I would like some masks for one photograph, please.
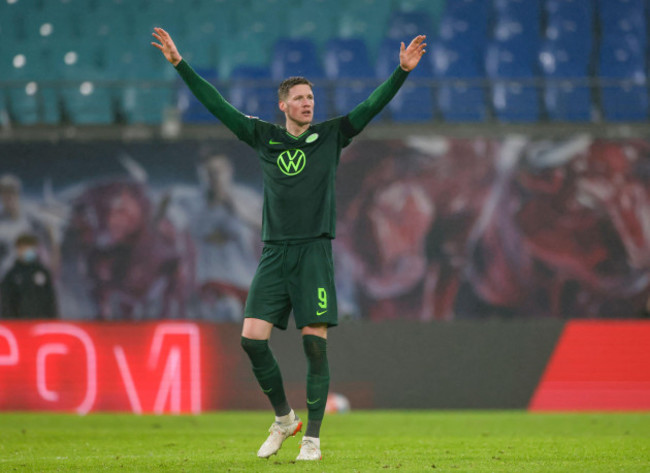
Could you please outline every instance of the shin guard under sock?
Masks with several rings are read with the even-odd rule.
[[[276,360],[272,353],[267,340],[255,340],[242,337],[241,344],[251,360],[254,374],[262,390],[269,399],[274,409],[276,416],[283,416],[288,414],[291,410],[286,398],[283,386],[282,377]]]
[[[318,438],[321,424],[323,419],[328,395],[330,377],[327,356],[327,340],[321,337],[306,334],[303,338],[303,346],[308,365],[307,378],[307,392],[308,424],[305,435],[311,437]]]

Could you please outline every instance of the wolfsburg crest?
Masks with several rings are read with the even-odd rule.
[[[303,170],[306,163],[306,155],[301,149],[293,149],[291,150],[287,150],[280,154],[277,160],[277,164],[280,170],[287,176],[293,176],[299,174]]]

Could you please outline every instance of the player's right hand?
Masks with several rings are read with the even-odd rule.
[[[181,62],[182,58],[175,45],[171,37],[163,28],[155,27],[152,35],[161,43],[151,42],[151,44],[160,50],[168,61],[173,65],[176,66]]]

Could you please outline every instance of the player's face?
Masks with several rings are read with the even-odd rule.
[[[310,86],[306,84],[299,84],[294,86],[290,89],[286,100],[280,102],[280,109],[284,112],[288,119],[301,126],[311,123],[313,118],[314,106],[314,97],[313,92]]]

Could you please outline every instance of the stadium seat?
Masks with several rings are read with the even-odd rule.
[[[429,35],[433,37],[432,33],[437,32],[439,23],[445,8],[445,0],[398,0],[394,6],[395,10],[403,12],[424,11],[429,15],[432,21],[433,30]]]
[[[59,97],[54,88],[50,87],[43,87],[35,81],[31,81],[22,86],[8,87],[9,111],[11,119],[20,124],[29,125],[40,123],[53,124],[59,123],[60,117]]]
[[[415,36],[419,34],[423,34],[432,37],[435,32],[435,28],[429,14],[425,11],[413,11],[409,12],[394,12],[390,17],[386,36],[390,39],[408,42]]]
[[[79,86],[62,88],[61,94],[65,115],[70,122],[74,124],[109,124],[114,122],[114,115],[111,94],[107,88],[99,86],[90,81],[84,81]]]
[[[488,38],[488,22],[487,13],[484,15],[476,14],[486,5],[483,3],[471,2],[456,2],[456,6],[449,4],[441,19],[439,27],[439,39],[445,43],[454,44],[455,47],[462,48],[470,45],[483,55],[486,42]],[[433,37],[427,40],[432,41]]]
[[[646,9],[644,0],[611,0],[607,1],[599,0],[599,20],[601,35],[604,39],[610,38],[614,39],[624,37],[632,38],[636,40],[645,47],[647,40],[647,24]]]
[[[335,80],[333,93],[334,115],[340,115],[347,113],[355,106],[367,98],[373,92],[375,84],[373,67],[371,66],[365,42],[361,39],[344,39],[337,38],[329,40],[325,47],[325,55],[324,59],[325,73],[328,79]]]
[[[173,87],[169,86],[147,85],[138,85],[140,86],[127,87],[124,92],[122,105],[127,123],[136,123],[157,125],[163,122],[165,113],[167,109],[173,107]]]
[[[269,40],[262,34],[252,31],[244,31],[237,35],[222,40],[217,47],[217,68],[220,78],[227,79],[235,68],[241,65],[253,65],[260,66],[269,64],[272,45]]]
[[[25,29],[24,20],[26,15],[24,10],[16,5],[10,5],[3,3],[2,9],[2,14],[0,14],[0,39],[3,45],[14,43],[14,42],[23,40],[25,36]]]
[[[5,96],[4,91],[0,90],[0,127],[3,127],[9,124],[9,110],[8,103]]]
[[[307,38],[314,42],[317,46],[322,46],[327,40],[335,35],[336,27],[336,15],[340,10],[337,6],[337,1],[312,0],[295,7],[289,8],[286,14],[286,20],[288,27],[282,30],[283,35],[292,38]],[[274,27],[278,31],[277,26]]]
[[[370,62],[368,51],[365,43],[362,39],[356,38],[343,39],[339,38],[334,38],[327,42],[325,49],[324,59],[325,71],[326,77],[330,79],[345,78],[366,78],[374,76],[374,72]]]
[[[184,82],[179,78],[176,82],[176,106],[180,110],[182,122],[191,123],[213,122],[218,121],[192,93]],[[215,84],[218,78],[216,69],[205,69],[195,68],[195,71],[202,77],[209,82]],[[219,91],[224,94],[224,90]]]
[[[285,38],[281,38],[274,45],[272,54],[271,73],[273,79],[282,80],[291,76],[304,76],[311,80],[322,79],[324,75],[315,43],[309,39],[305,38],[299,39]]]
[[[603,44],[600,49],[598,72],[600,79],[606,82],[600,87],[603,115],[607,121],[645,121],[648,117],[648,97],[645,55],[641,54],[637,49],[631,47],[624,37],[617,42],[611,40]]]
[[[509,122],[533,122],[538,120],[540,115],[538,89],[534,82],[536,68],[534,62],[536,55],[525,45],[519,45],[507,40],[503,41],[495,40],[489,44],[486,56],[486,70],[488,77],[492,79],[492,104],[496,116],[500,121]]]
[[[473,43],[458,43],[454,40],[449,42],[441,41],[436,42],[430,46],[433,75],[441,81],[437,89],[437,101],[440,112],[445,121],[454,122],[474,122],[486,120],[487,114],[484,86],[478,82],[485,78],[481,56],[479,50]]]
[[[545,38],[556,43],[557,45],[570,50],[578,56],[583,56],[590,59],[594,44],[593,35],[593,28],[590,22],[586,22],[569,18],[565,18],[560,15],[555,15],[548,18],[547,25],[544,34]]]
[[[383,39],[391,13],[391,9],[392,5],[390,0],[357,0],[347,4],[338,17],[337,36],[343,38],[364,38],[371,57],[375,58],[380,45]]]
[[[590,121],[592,116],[592,108],[591,89],[589,85],[589,59],[586,55],[574,52],[571,48],[565,47],[552,40],[546,40],[540,50],[539,59],[542,73],[545,78],[544,95],[544,103],[548,118],[552,121]]]
[[[248,115],[255,116],[270,122],[276,122],[279,115],[277,90],[271,81],[271,75],[268,67],[260,66],[238,66],[232,73],[230,77],[229,101],[235,108]]]
[[[19,124],[28,125],[36,124],[40,122],[40,111],[37,85],[30,87],[12,87],[8,89],[9,102],[10,106],[9,109],[12,120]]]
[[[418,122],[432,120],[435,115],[435,105],[432,85],[433,75],[430,61],[423,60],[419,63],[418,67],[409,74],[409,78],[388,105],[388,109],[393,120],[400,122]],[[399,49],[399,41],[387,38],[382,44],[376,65],[376,76],[378,81],[383,81],[391,75],[399,63],[398,55]],[[380,114],[376,119],[380,119],[386,114]]]

